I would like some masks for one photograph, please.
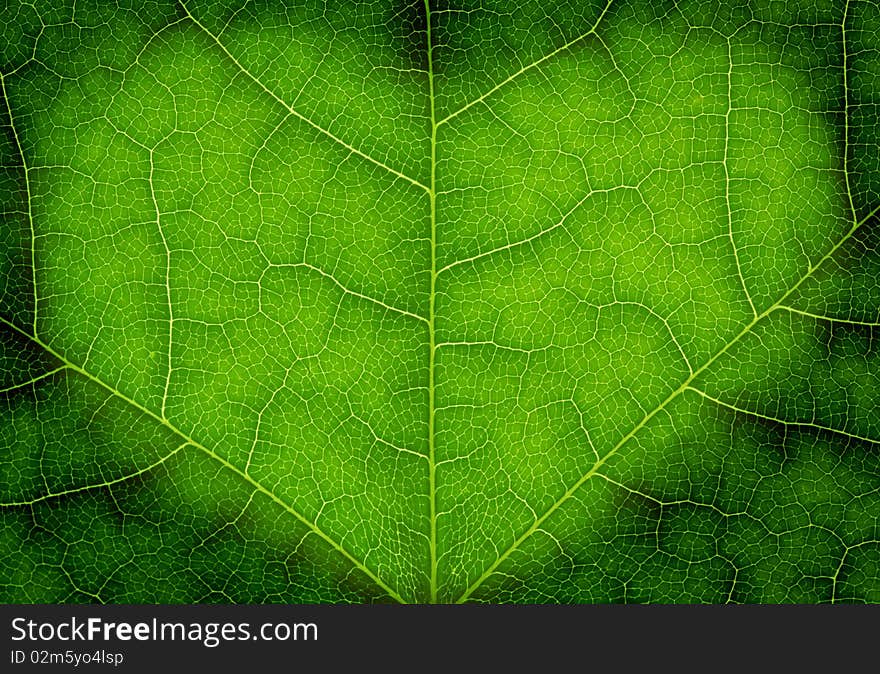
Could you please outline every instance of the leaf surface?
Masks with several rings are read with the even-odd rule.
[[[880,354],[875,333],[880,320],[880,6],[875,0],[764,2],[597,0],[591,2],[367,3],[173,2],[79,2],[8,5],[0,15],[2,249],[0,260],[0,408],[1,598],[9,602],[880,602]]]

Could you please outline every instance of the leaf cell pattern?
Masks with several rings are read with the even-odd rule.
[[[0,251],[0,536],[0,598],[7,602],[562,602],[880,602],[880,98],[880,5],[874,0],[718,0],[464,1],[275,3],[267,0],[15,1],[0,8]]]

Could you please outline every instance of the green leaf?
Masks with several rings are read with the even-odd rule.
[[[314,2],[38,0],[1,9],[0,369],[0,602],[880,602],[880,65],[880,4],[876,1],[607,0],[544,2]]]

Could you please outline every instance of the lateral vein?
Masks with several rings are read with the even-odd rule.
[[[400,603],[405,603],[403,598],[374,572],[356,558],[339,543],[301,513],[261,483],[177,427],[169,421],[149,409],[67,358],[37,337],[30,334],[0,315],[0,323],[31,340],[63,363],[70,369],[90,380],[160,424],[189,444],[198,449],[241,478],[256,490],[268,497],[303,524],[366,575],[392,598]]]
[[[642,418],[635,427],[623,436],[606,455],[595,462],[593,466],[576,481],[501,554],[484,571],[464,592],[458,599],[456,603],[462,603],[468,600],[472,595],[498,568],[514,552],[555,512],[566,502],[612,457],[658,414],[682,393],[690,388],[690,384],[753,329],[759,322],[781,307],[786,300],[820,267],[826,262],[869,220],[880,211],[880,204],[863,218],[854,222],[847,232],[815,265],[811,265],[803,276],[798,280],[772,305],[756,316],[734,337],[689,376],[656,407]]]
[[[32,197],[30,182],[29,168],[16,127],[6,86],[6,77],[0,72],[0,89],[5,101],[11,131],[22,165],[24,176],[25,195],[27,202],[27,216],[29,225],[31,244],[30,248],[31,276],[33,299],[32,331],[35,336],[37,333],[38,307],[39,299],[36,276],[36,264],[35,257],[36,239],[33,216]]]
[[[523,74],[552,58],[558,54],[567,50],[578,43],[582,41],[595,32],[608,11],[611,5],[614,0],[607,0],[607,3],[597,19],[588,31],[551,52],[541,58],[522,68],[494,86],[483,94],[444,118],[437,122],[437,127],[448,122],[468,109],[481,102],[503,87]]]
[[[151,464],[141,469],[127,475],[103,482],[79,487],[71,489],[48,493],[27,501],[0,503],[0,507],[18,507],[34,505],[41,502],[53,499],[97,489],[105,488],[128,481],[146,473],[160,466],[187,446],[190,442],[186,441],[175,449]]]
[[[417,180],[393,168],[369,155],[338,137],[330,131],[322,127],[295,109],[274,92],[267,87],[240,62],[212,32],[207,29],[189,10],[185,2],[181,1],[181,5],[191,21],[216,43],[221,50],[235,65],[239,70],[256,84],[266,93],[280,104],[292,115],[351,152],[407,182],[428,192],[430,188]]]
[[[732,404],[710,395],[704,391],[693,386],[689,386],[688,389],[698,394],[705,399],[719,406],[741,414],[758,418],[787,426],[810,428],[840,435],[855,440],[880,445],[880,440],[852,433],[832,427],[810,422],[789,421],[784,419],[767,415]]]

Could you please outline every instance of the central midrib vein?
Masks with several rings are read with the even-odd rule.
[[[431,259],[428,328],[429,334],[428,431],[429,526],[429,559],[430,577],[429,581],[430,603],[437,603],[438,588],[437,577],[438,558],[437,553],[436,463],[435,446],[435,366],[436,344],[435,317],[437,269],[436,230],[436,149],[437,129],[434,84],[430,0],[424,0],[426,28],[427,66],[430,111],[431,133],[430,149],[431,157],[430,184],[429,182]]]

